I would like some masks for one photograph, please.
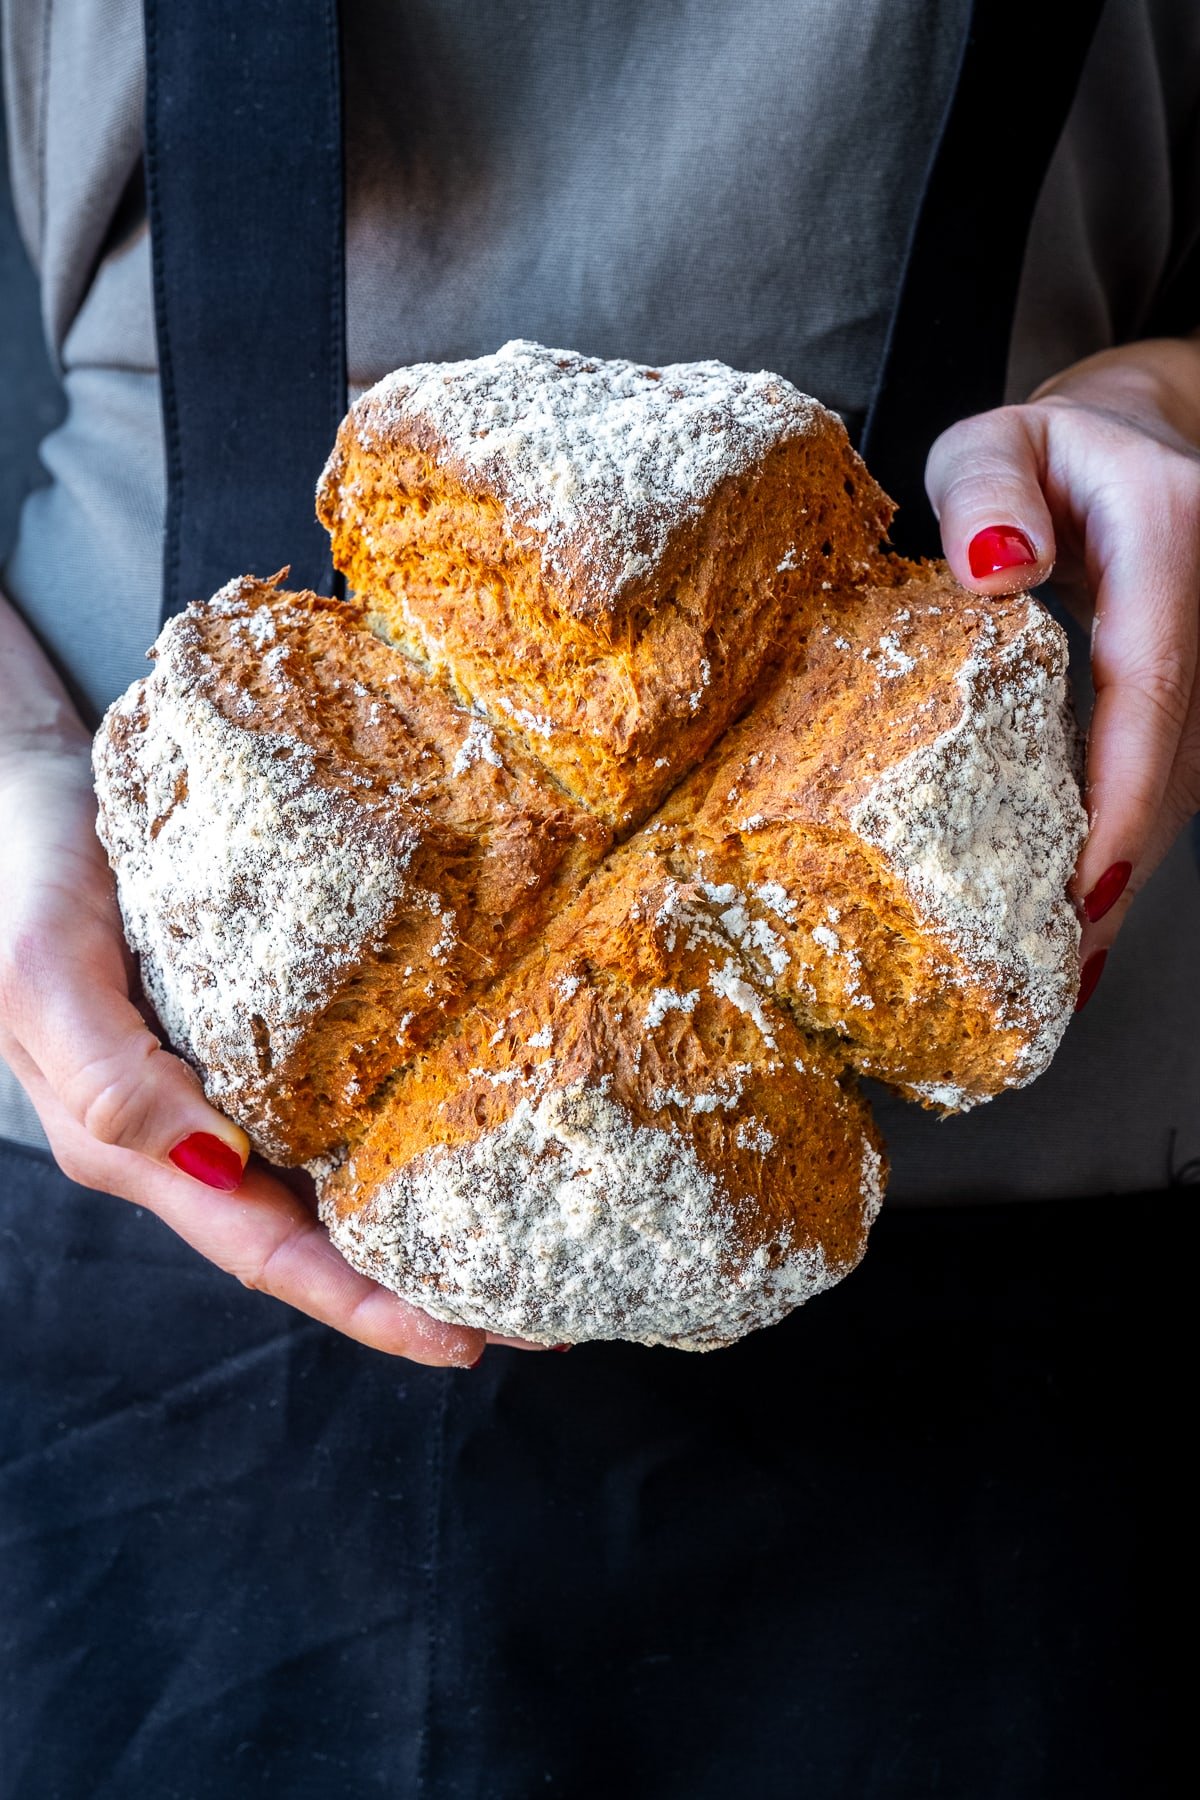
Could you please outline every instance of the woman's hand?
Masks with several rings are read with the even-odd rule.
[[[469,1366],[484,1349],[484,1333],[437,1322],[348,1267],[302,1200],[260,1166],[246,1166],[250,1145],[244,1133],[209,1106],[193,1071],[163,1048],[132,1000],[131,969],[106,858],[95,834],[89,739],[33,640],[0,600],[0,825],[4,893],[0,916],[0,1051],[30,1094],[59,1165],[72,1180],[146,1206],[197,1250],[247,1285],[272,1294],[366,1345],[432,1365]]]
[[[1082,1003],[1089,997],[1125,911],[1200,802],[1200,339],[1147,341],[1095,355],[1044,384],[1027,403],[968,418],[944,433],[930,453],[925,477],[949,563],[961,583],[982,593],[1001,594],[1041,583],[1051,572],[1076,616],[1091,623],[1095,709],[1089,734],[1086,796],[1091,827],[1076,873],[1075,890],[1084,920]]]

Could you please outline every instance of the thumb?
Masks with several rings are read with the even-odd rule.
[[[940,527],[945,555],[956,578],[965,586],[984,593],[1006,594],[1037,585],[1048,577],[1056,556],[1054,529],[1041,482],[1043,452],[1037,416],[1019,407],[1006,407],[963,420],[942,434],[930,450],[926,470],[926,488]]]
[[[105,941],[87,954],[50,954],[30,944],[8,981],[7,1027],[68,1114],[98,1143],[134,1151],[158,1163],[168,1163],[212,1187],[232,1191],[240,1184],[250,1149],[247,1134],[208,1104],[195,1073],[162,1046],[129,997],[123,959],[118,944]]]

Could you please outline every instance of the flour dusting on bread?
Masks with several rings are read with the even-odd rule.
[[[491,355],[454,364],[416,364],[385,377],[356,404],[358,428],[365,443],[388,441],[404,426],[427,432],[441,460],[470,485],[501,497],[515,528],[535,531],[548,568],[565,577],[585,564],[597,603],[607,610],[630,582],[645,576],[682,523],[698,516],[720,483],[753,467],[771,445],[811,432],[825,409],[776,374],[744,374],[712,360],[652,368],[620,360],[602,361],[516,339]]]
[[[143,980],[172,1041],[196,1063],[218,1104],[232,1106],[258,1147],[286,1163],[318,1154],[345,1136],[380,1083],[508,962],[605,848],[608,836],[515,751],[367,634],[351,630],[335,604],[245,579],[167,623],[155,649],[155,670],[113,707],[96,744],[101,829],[114,867],[129,940],[140,954]]]
[[[643,1343],[709,1350],[778,1319],[837,1280],[818,1244],[786,1241],[746,1248],[735,1206],[719,1176],[699,1162],[693,1144],[679,1129],[642,1126],[599,1089],[581,1082],[532,1102],[523,1096],[505,1123],[465,1145],[433,1148],[377,1188],[365,1208],[340,1216],[331,1208],[325,1214],[334,1241],[355,1267],[394,1285],[401,1270],[405,1293],[437,1318],[548,1343],[619,1337]]]
[[[701,362],[652,368],[514,341],[487,358],[399,370],[357,401],[340,429],[317,495],[350,596],[345,605],[244,578],[164,628],[154,673],[111,708],[95,747],[100,816],[130,940],[168,1036],[198,1067],[208,1093],[278,1162],[306,1162],[318,1179],[320,1215],[349,1262],[439,1318],[548,1343],[613,1337],[706,1350],[771,1323],[854,1268],[883,1196],[885,1161],[856,1070],[944,1111],[961,1110],[1041,1072],[1071,1016],[1080,933],[1066,890],[1083,831],[1060,631],[1027,596],[984,602],[960,589],[943,566],[903,564],[880,544],[892,512],[834,415],[778,377]]]
[[[490,357],[396,371],[356,401],[343,423],[318,487],[317,512],[331,534],[334,559],[372,631],[414,656],[492,723],[516,734],[574,797],[622,831],[641,821],[746,705],[782,639],[794,634],[805,597],[831,581],[853,582],[879,566],[892,507],[853,449],[841,419],[776,375],[740,373],[712,361],[653,368],[515,341]]]
[[[253,1116],[264,1100],[260,1076],[287,1059],[344,976],[382,937],[398,906],[430,908],[431,895],[415,890],[408,874],[417,839],[384,803],[364,804],[322,782],[313,750],[293,735],[238,730],[192,681],[179,680],[174,663],[194,624],[185,615],[163,633],[156,672],[117,703],[96,746],[101,834],[114,865],[127,937],[141,959],[142,979],[169,1039],[198,1065],[213,1101],[247,1119],[264,1148],[272,1141],[270,1120]]]
[[[985,619],[975,651],[954,678],[961,698],[961,715],[935,740],[889,768],[851,810],[849,821],[865,842],[878,845],[917,901],[929,926],[961,960],[960,980],[986,981],[996,995],[999,1024],[1023,1030],[1010,1085],[1022,1086],[1044,1071],[1060,1040],[1075,1000],[1079,925],[1066,890],[1087,829],[1075,774],[1075,732],[1067,699],[1063,634],[1040,608],[1030,605],[1020,631],[998,650],[995,631]],[[945,1086],[931,1098],[944,1107],[955,1089]]]

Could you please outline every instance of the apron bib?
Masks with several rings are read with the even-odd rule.
[[[75,1188],[39,1153],[0,1148],[4,1221],[0,1617],[6,1648],[0,1774],[5,1800],[412,1796],[457,1800],[646,1796],[648,1800],[869,1800],[1150,1795],[1165,1691],[1139,1649],[1141,1484],[1168,1476],[1138,1401],[1173,1347],[1168,1303],[1131,1338],[1123,1229],[1136,1201],[884,1214],[862,1270],[778,1327],[711,1357],[602,1344],[555,1357],[491,1349],[473,1372],[437,1372],[380,1357],[240,1287],[131,1206]],[[248,570],[332,592],[327,543],[312,517],[312,491],[346,401],[340,90],[334,0],[223,0],[199,10],[147,0],[147,175],[169,484],[164,613]],[[1046,44],[1031,6],[977,7],[908,263],[865,448],[899,498],[942,423],[999,399],[1024,233],[1099,7],[1091,4]],[[993,82],[1036,41],[1040,105],[1016,132]],[[937,286],[948,240],[956,245],[956,282]]]

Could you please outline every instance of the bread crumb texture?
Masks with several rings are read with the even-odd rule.
[[[866,1072],[941,1113],[962,1111],[1042,1072],[1075,1002],[1079,929],[1066,889],[1085,830],[1062,632],[1029,596],[985,601],[960,589],[942,565],[904,564],[882,544],[892,508],[849,445],[839,420],[779,377],[699,363],[652,369],[514,342],[486,359],[398,370],[351,408],[321,481],[317,504],[353,593],[345,604],[245,576],[166,625],[152,670],[110,709],[95,743],[100,826],[145,988],[173,1045],[195,1065],[209,1095],[274,1162],[311,1166],[331,1237],[351,1263],[437,1317],[546,1343],[611,1338],[708,1350],[773,1321],[853,1268],[883,1195],[885,1155],[854,1076]]]

